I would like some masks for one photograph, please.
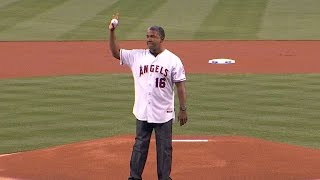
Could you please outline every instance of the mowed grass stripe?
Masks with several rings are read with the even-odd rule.
[[[1,0],[0,3],[0,9],[4,6],[6,6],[19,0]]]
[[[109,1],[102,0],[86,1],[81,1],[79,4],[79,0],[70,0],[60,5],[50,9],[48,8],[46,12],[43,12],[32,18],[24,21],[10,28],[5,31],[0,33],[0,36],[12,40],[56,40],[58,37],[67,32],[74,29],[80,24],[96,16],[96,14],[117,0]]]
[[[11,28],[19,23],[23,22],[36,16],[42,13],[47,11],[47,10],[56,6],[58,6],[66,1],[67,0],[54,0],[46,1],[32,0],[24,1],[26,0],[22,0],[18,1],[15,1],[11,3],[9,3],[5,6],[0,7],[0,40],[5,40],[7,39],[6,34],[13,34],[11,33],[3,33],[7,31],[11,32],[10,31]],[[26,29],[22,29],[23,32]],[[14,33],[13,33],[15,35],[19,35]]]
[[[319,124],[317,117],[320,117],[320,112],[318,111],[320,96],[316,91],[320,89],[320,85],[316,79],[319,78],[319,75],[232,75],[225,75],[209,77],[208,76],[196,75],[189,78],[188,86],[190,121],[191,125],[183,129],[176,128],[176,133],[185,133],[196,134],[200,133],[211,134],[242,135],[253,136],[273,140],[306,145],[305,141],[300,142],[292,137],[296,136],[300,139],[304,139],[310,143],[315,136],[319,138],[320,134],[318,130]],[[299,138],[300,134],[308,130],[314,132],[313,134],[306,133],[303,137]],[[283,137],[283,134],[288,134],[288,137]],[[314,141],[310,146],[316,144]]]
[[[268,0],[240,0],[219,0],[219,2],[213,5],[211,11],[206,18],[199,27],[194,35],[194,39],[257,39],[257,35],[260,30],[260,23],[263,17],[267,4]]]
[[[23,79],[16,79],[0,81],[1,90],[0,91],[0,153],[32,149],[43,148],[47,146],[73,142],[82,140],[98,138],[131,132],[133,134],[134,128],[126,129],[125,125],[134,126],[134,120],[131,113],[134,94],[130,93],[133,89],[128,87],[132,85],[131,76],[122,75],[121,79],[115,78],[112,76],[79,76]],[[115,102],[118,105],[114,106]]]
[[[143,23],[146,17],[151,15],[168,0],[156,0],[158,1],[150,0],[143,0],[145,1],[137,0],[119,0],[102,10],[94,17],[84,22],[72,30],[62,35],[59,39],[89,39],[86,37],[90,37],[90,39],[105,39],[107,31],[109,21],[112,17],[113,14],[120,13],[120,20],[119,27],[117,30],[118,39],[128,39],[130,33],[138,31],[137,27],[142,23]],[[144,38],[144,31],[142,32],[143,36],[138,38]]]
[[[269,0],[266,12],[262,22],[262,26],[261,31],[259,34],[259,39],[283,39],[287,40],[306,39],[311,40],[320,39],[320,12],[319,14],[320,1],[318,0]]]
[[[0,132],[0,142],[1,140],[0,148],[1,153],[14,152],[19,152],[23,150],[30,150],[44,148],[60,144],[65,144],[88,139],[88,137],[93,139],[102,137],[106,134],[112,135],[122,133],[118,130],[120,129],[120,125],[113,125],[109,123],[105,123],[102,121],[86,121],[88,122],[80,121],[74,121],[74,123],[67,123],[64,121],[53,119],[44,125],[24,125],[24,127],[19,126],[14,129],[8,130],[5,129]],[[34,122],[33,124],[38,123]]]
[[[156,10],[151,14],[149,14],[143,18],[141,23],[134,27],[135,31],[133,31],[126,37],[129,39],[143,39],[145,35],[146,29],[148,27],[151,25],[158,25],[163,26],[166,32],[167,39],[176,40],[183,39],[181,40],[192,39],[193,35],[197,30],[205,18],[210,12],[211,8],[218,0],[205,0],[201,1],[185,0],[175,0],[173,1],[168,1]],[[119,31],[120,29],[123,27],[119,27]]]
[[[132,112],[134,97],[133,79],[130,74],[108,75],[91,75],[12,79],[0,80],[0,153],[4,153],[41,148],[79,141],[124,134],[134,134],[135,128],[135,121]],[[320,135],[318,128],[320,124],[318,120],[320,103],[320,85],[319,81],[320,75],[316,74],[265,75],[243,74],[199,75],[190,74],[187,81],[188,93],[188,106],[189,120],[188,125],[182,128],[175,124],[174,129],[174,134],[217,135],[241,135],[257,137],[271,140],[313,147],[320,147],[319,139]]]

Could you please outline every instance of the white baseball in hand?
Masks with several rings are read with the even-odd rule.
[[[111,22],[111,23],[115,28],[118,24],[118,20],[116,19],[112,19]]]

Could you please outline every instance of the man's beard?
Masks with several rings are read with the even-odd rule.
[[[152,42],[147,42],[147,47],[148,45],[149,49],[155,50],[156,49],[156,45]]]

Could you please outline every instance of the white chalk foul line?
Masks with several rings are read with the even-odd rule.
[[[203,140],[197,139],[199,140],[194,139],[196,140],[193,140],[189,139],[191,140],[186,139],[182,140],[178,139],[175,139],[171,141],[174,142],[207,142],[210,140]]]
[[[0,157],[8,156],[12,154],[0,154]]]
[[[9,155],[19,154],[17,153],[10,153],[8,154],[0,154],[0,157],[11,156]]]
[[[2,180],[19,180],[14,178],[0,177],[0,178]]]

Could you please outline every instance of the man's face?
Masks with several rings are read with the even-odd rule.
[[[149,30],[147,30],[147,36],[146,34],[147,42],[147,47],[148,45],[149,49],[154,50],[159,48],[161,43],[162,43],[162,40],[159,35],[157,31]]]

